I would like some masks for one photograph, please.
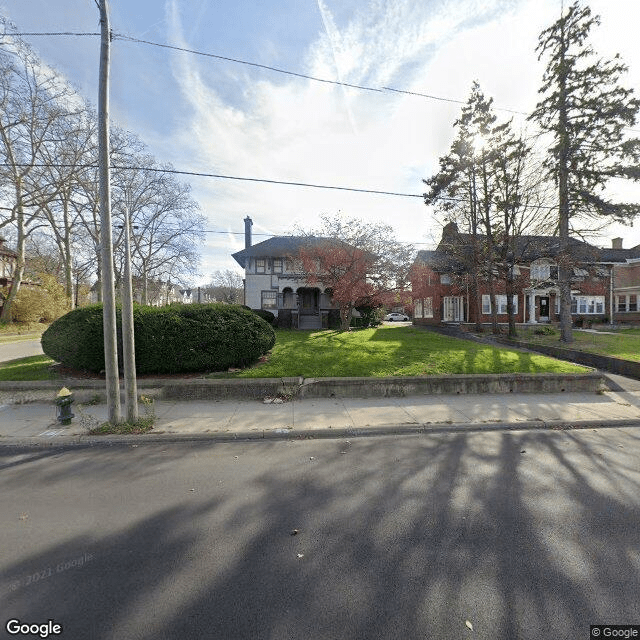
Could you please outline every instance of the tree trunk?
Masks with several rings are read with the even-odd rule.
[[[565,343],[573,343],[573,338],[571,312],[571,287],[568,249],[569,245],[569,188],[568,179],[569,175],[568,166],[568,119],[565,52],[566,48],[566,38],[563,27],[560,60],[559,113],[559,130],[560,136],[558,173],[559,207],[558,233],[559,237],[559,283],[561,303],[560,308],[560,315],[561,341]]]
[[[24,213],[22,195],[21,182],[19,178],[15,184],[17,207],[16,221],[17,231],[17,244],[16,251],[17,255],[16,264],[12,279],[13,280],[7,297],[4,302],[0,316],[0,322],[5,323],[11,322],[11,307],[20,289],[24,274],[25,264],[25,248],[26,242]]]

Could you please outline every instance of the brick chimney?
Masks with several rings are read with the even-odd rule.
[[[623,247],[623,238],[619,237],[612,239],[612,248],[615,249],[622,249]]]
[[[252,227],[253,223],[251,218],[248,216],[244,219],[245,227],[245,249],[251,248],[252,244]]]

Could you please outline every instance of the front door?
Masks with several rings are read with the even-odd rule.
[[[457,296],[447,296],[443,298],[443,321],[448,322],[464,322],[464,298]]]
[[[319,310],[318,303],[319,293],[318,289],[299,289],[300,313],[304,315],[317,315]]]
[[[539,317],[541,321],[549,321],[549,296],[540,297],[539,302]]]

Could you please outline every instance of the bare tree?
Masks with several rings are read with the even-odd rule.
[[[210,284],[204,289],[209,297],[221,302],[233,304],[240,304],[243,300],[243,280],[241,275],[234,271],[229,269],[217,270],[212,274]]]
[[[57,196],[56,188],[44,179],[42,166],[46,160],[48,147],[55,143],[58,123],[68,114],[67,102],[71,94],[68,88],[49,70],[42,66],[30,49],[16,37],[4,37],[0,51],[0,181],[2,190],[0,228],[7,226],[14,228],[16,239],[16,251],[18,255],[13,276],[13,285],[3,306],[0,321],[10,320],[10,307],[18,292],[23,279],[25,266],[25,246],[28,235],[43,225],[43,208]]]

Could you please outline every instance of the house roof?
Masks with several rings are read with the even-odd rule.
[[[276,236],[232,254],[232,256],[242,268],[245,268],[248,259],[252,257],[264,258],[269,257],[282,257],[293,256],[297,254],[300,248],[305,246],[312,248],[329,244],[349,246],[343,242],[333,238],[310,236]]]
[[[458,232],[454,224],[449,224],[444,228],[442,238],[435,251],[419,251],[415,262],[429,265],[435,272],[458,272],[464,269],[465,259],[470,258],[473,245],[473,235]],[[569,238],[569,249],[574,259],[579,262],[587,263],[606,262],[625,263],[627,259],[640,258],[640,245],[629,249],[600,248],[575,238]],[[559,238],[556,236],[524,235],[515,239],[514,250],[516,264],[530,262],[543,257],[556,257],[560,252]],[[482,241],[483,236],[476,237]]]

